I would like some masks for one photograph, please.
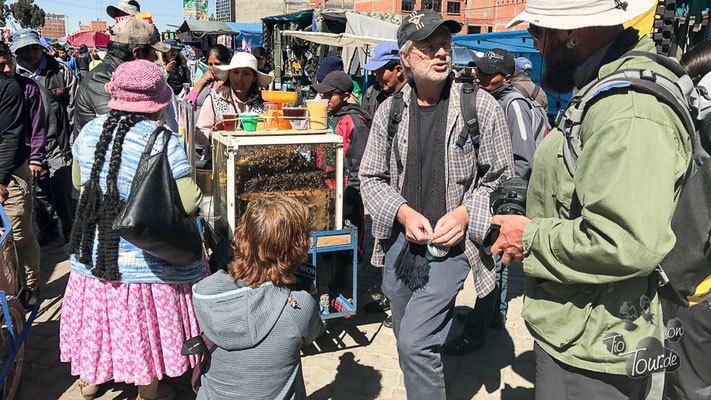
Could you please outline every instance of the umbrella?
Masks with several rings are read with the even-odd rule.
[[[76,48],[80,47],[83,44],[90,48],[106,48],[108,43],[110,39],[110,35],[106,33],[98,31],[86,31],[84,32],[80,32],[70,36],[67,39],[67,43]]]

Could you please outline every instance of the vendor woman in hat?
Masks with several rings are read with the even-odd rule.
[[[259,71],[257,59],[251,54],[244,52],[239,52],[233,56],[229,65],[215,67],[215,77],[225,83],[218,88],[212,89],[201,110],[197,122],[197,127],[200,133],[196,135],[197,144],[208,145],[213,131],[222,129],[223,114],[241,114],[249,112],[263,113],[263,101],[259,88],[268,86],[273,78]]]

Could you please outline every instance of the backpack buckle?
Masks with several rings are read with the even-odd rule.
[[[668,284],[670,281],[668,277],[659,264],[656,268],[655,266],[655,272],[656,270],[659,279],[658,286],[662,287]]]
[[[472,119],[466,122],[465,123],[465,124],[469,130],[476,129],[478,129],[478,119],[476,118],[472,118]]]
[[[399,124],[402,120],[402,114],[400,113],[394,113],[392,117],[392,122],[396,124]]]
[[[656,82],[657,78],[657,74],[655,72],[648,70],[642,70],[640,73],[640,78],[646,80],[653,82]]]

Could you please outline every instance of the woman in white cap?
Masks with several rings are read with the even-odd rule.
[[[669,65],[656,55],[654,42],[633,28],[624,29],[624,23],[652,9],[656,0],[527,0],[525,11],[507,25],[530,24],[529,30],[546,63],[542,81],[545,88],[562,94],[577,89],[565,113],[567,119],[550,132],[537,149],[528,186],[527,217],[496,215],[491,222],[502,227],[491,253],[502,254],[502,262],[523,261],[526,278],[523,317],[534,339],[536,363],[536,399],[662,399],[664,388],[664,373],[679,367],[679,355],[665,348],[664,321],[671,316],[662,313],[655,269],[672,248],[676,239],[669,223],[676,208],[680,181],[689,166],[692,148],[688,132],[675,112],[655,96],[615,84],[596,89],[597,82],[620,70],[647,70],[676,82],[678,65]],[[582,111],[576,106],[584,99],[593,98]]]
[[[204,103],[197,121],[197,126],[199,133],[195,136],[198,144],[209,145],[213,130],[222,130],[221,122],[224,114],[241,114],[251,112],[259,113],[263,112],[263,100],[260,93],[260,88],[267,87],[272,80],[271,76],[258,71],[258,60],[252,55],[245,52],[238,52],[233,56],[229,65],[215,67],[215,77],[225,83],[217,89],[212,89],[210,94]]]

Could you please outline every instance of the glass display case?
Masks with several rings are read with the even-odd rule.
[[[309,252],[309,259],[313,266],[313,278],[316,290],[312,295],[321,303],[321,315],[323,319],[347,317],[355,314],[357,307],[357,229],[349,225],[344,227],[343,215],[344,164],[343,139],[329,130],[273,131],[220,131],[213,134],[212,144],[213,160],[212,179],[214,187],[210,201],[208,221],[210,233],[215,238],[210,246],[226,263],[230,253],[225,249],[233,239],[234,229],[238,226],[249,203],[261,195],[280,195],[294,198],[308,206],[313,245]],[[344,289],[345,294],[328,290],[337,268],[346,268],[352,271],[349,287]],[[347,252],[345,265],[323,262],[323,253]]]
[[[343,145],[341,137],[333,134],[328,130],[311,130],[307,131],[216,132],[213,138],[213,180],[214,184],[212,220],[215,226],[233,232],[250,202],[259,196],[272,194],[296,198],[309,207],[311,230],[315,232],[338,230],[342,229],[343,169]]]

